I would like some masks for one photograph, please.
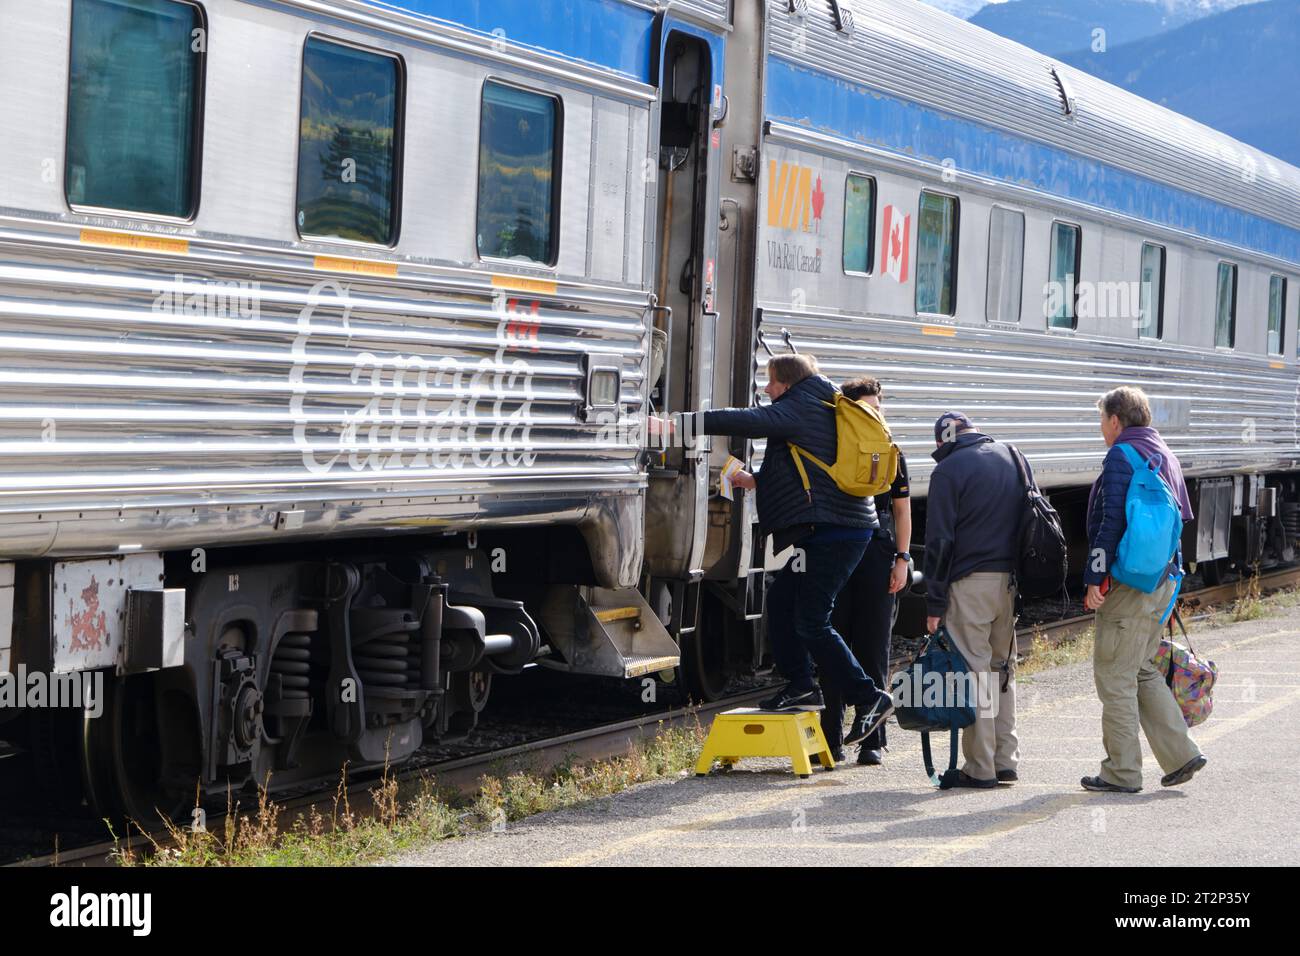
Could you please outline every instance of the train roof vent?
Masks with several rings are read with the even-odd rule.
[[[1048,66],[1056,88],[1064,117],[1073,119],[1076,113],[1076,102],[1071,89],[1062,74],[1055,65]]]
[[[855,18],[848,0],[829,0],[833,23],[837,31],[851,37],[855,28]]]

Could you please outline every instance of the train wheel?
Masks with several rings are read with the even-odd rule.
[[[97,718],[86,714],[83,720],[83,766],[88,799],[95,814],[116,824],[132,823],[149,830],[162,819],[179,820],[193,796],[170,791],[160,780],[163,770],[162,745],[155,680],[151,674],[105,679],[103,710]]]
[[[685,687],[691,699],[700,702],[711,702],[720,698],[724,692],[728,678],[727,655],[726,650],[729,637],[729,615],[720,602],[706,593],[702,598],[699,623],[695,631],[680,635],[681,669]]]

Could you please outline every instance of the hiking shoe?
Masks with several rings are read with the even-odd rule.
[[[858,765],[877,766],[883,764],[882,750],[876,749],[860,748],[857,760]]]
[[[758,709],[766,711],[814,711],[824,709],[824,702],[820,688],[815,686],[805,691],[794,691],[788,686],[772,697],[760,701]]]
[[[941,777],[940,789],[966,788],[981,789],[991,789],[997,787],[998,783],[997,779],[981,779],[972,777],[960,769],[951,774],[946,773]]]
[[[889,693],[877,690],[877,697],[868,704],[859,703],[856,707],[854,720],[849,731],[845,736],[843,742],[846,746],[858,743],[872,735],[894,710],[895,706],[892,697]]]
[[[996,779],[999,784],[1011,784],[1018,781],[1018,772],[1013,769],[997,770]]]
[[[1205,767],[1208,761],[1204,755],[1198,755],[1182,767],[1175,771],[1161,778],[1161,784],[1166,787],[1175,786],[1189,781],[1196,772]]]
[[[1109,782],[1098,776],[1081,778],[1081,785],[1086,790],[1097,792],[1139,793],[1142,788],[1123,787]]]

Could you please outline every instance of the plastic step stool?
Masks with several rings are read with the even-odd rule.
[[[715,717],[696,768],[696,777],[709,774],[715,759],[725,767],[734,766],[742,757],[790,757],[794,772],[801,778],[808,778],[812,772],[811,758],[816,758],[828,770],[834,769],[834,761],[820,726],[819,713],[810,711],[784,712],[763,711],[751,708],[739,708],[719,714]]]

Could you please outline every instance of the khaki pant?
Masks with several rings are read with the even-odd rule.
[[[997,771],[1016,769],[1019,761],[1018,738],[1015,730],[1016,686],[1014,678],[1015,642],[1015,593],[1010,587],[1010,574],[1005,572],[976,572],[951,584],[944,622],[972,672],[980,677],[986,705],[978,710],[976,722],[962,731],[961,742],[965,763],[962,769],[968,776],[983,780],[995,779]],[[1009,656],[1010,679],[1005,691],[1001,690],[1001,671]]]
[[[1123,787],[1142,787],[1142,756],[1138,732],[1139,724],[1165,774],[1180,768],[1200,754],[1189,734],[1180,708],[1153,661],[1161,641],[1160,618],[1170,601],[1175,583],[1168,581],[1151,595],[1116,583],[1096,613],[1096,634],[1094,652],[1094,678],[1102,709],[1103,744],[1107,754],[1099,772],[1103,780]]]

